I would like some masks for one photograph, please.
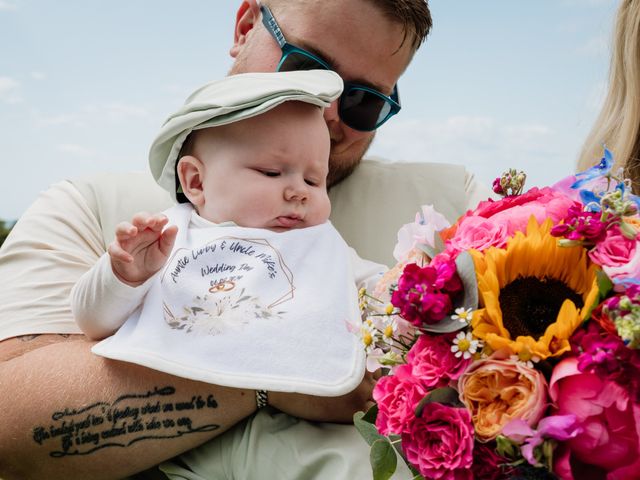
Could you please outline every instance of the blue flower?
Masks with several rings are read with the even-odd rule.
[[[582,190],[578,193],[580,194],[580,198],[582,202],[585,206],[587,211],[592,212],[601,212],[601,206],[600,204],[601,198],[593,192],[589,190]]]
[[[604,155],[599,163],[583,172],[576,174],[577,181],[572,184],[571,188],[577,189],[578,188],[594,179],[605,176],[610,172],[613,165],[613,156],[609,150],[605,146],[604,151]]]

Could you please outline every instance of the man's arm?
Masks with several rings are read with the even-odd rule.
[[[215,437],[255,411],[256,407],[254,391],[216,386],[175,377],[136,365],[98,357],[89,351],[93,343],[77,336],[46,344],[56,336],[43,335],[32,341],[44,345],[0,363],[0,409],[3,427],[0,431],[0,478],[6,480],[21,479],[116,479],[144,470]],[[365,408],[374,382],[368,376],[356,391],[342,397],[322,398],[296,394],[270,393],[270,404],[286,412],[313,420],[348,422],[355,411]],[[0,358],[13,348],[20,339],[10,339],[0,343]]]
[[[57,342],[33,350],[0,364],[0,409],[3,427],[0,431],[0,477],[4,479],[77,478],[119,478],[143,470],[216,436],[253,412],[256,407],[253,391],[220,387],[175,377],[128,363],[111,361],[94,355],[89,351],[93,343],[80,339],[73,341]]]

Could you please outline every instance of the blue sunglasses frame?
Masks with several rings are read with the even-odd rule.
[[[343,93],[340,98],[338,112],[341,119],[346,125],[355,130],[364,131],[372,131],[377,129],[390,118],[399,112],[401,108],[397,84],[394,87],[390,97],[368,86],[345,81]],[[263,3],[260,7],[262,15],[262,21],[265,27],[271,34],[278,44],[283,53],[276,70],[281,71],[284,65],[286,70],[304,70],[319,69],[334,70],[325,60],[310,52],[288,42],[269,8]],[[363,105],[362,99],[366,94],[374,96],[377,102],[383,102],[382,106],[376,116],[375,123],[371,128],[372,119],[366,117],[371,115],[370,111],[358,112],[357,107]],[[291,69],[285,64],[292,54],[298,55],[310,63],[298,65]],[[352,97],[356,99],[354,103]]]

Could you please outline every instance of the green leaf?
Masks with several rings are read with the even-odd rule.
[[[603,271],[599,270],[596,272],[597,284],[599,289],[599,293],[602,298],[606,298],[613,288],[613,283]]]
[[[442,388],[438,388],[433,390],[422,399],[416,408],[416,416],[420,417],[426,404],[434,402],[452,406],[455,407],[461,406],[458,393],[456,390],[450,387],[444,387]]]
[[[369,445],[373,445],[376,441],[381,439],[386,440],[386,437],[380,434],[377,430],[374,424],[365,419],[366,416],[364,412],[356,412],[353,417],[354,425],[358,431],[364,439]]]
[[[375,440],[371,447],[370,460],[373,472],[373,480],[387,480],[392,476],[396,469],[397,465],[397,457],[392,445],[386,438]]]
[[[372,424],[375,424],[378,412],[378,406],[379,405],[375,404],[364,414],[363,419],[364,420]]]

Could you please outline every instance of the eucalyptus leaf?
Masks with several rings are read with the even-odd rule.
[[[355,427],[364,439],[371,447],[374,443],[379,440],[386,440],[386,438],[377,431],[375,425],[364,419],[365,415],[364,412],[356,412],[353,417],[354,425]]]
[[[431,259],[432,259],[440,252],[435,249],[429,245],[425,244],[417,244],[416,247],[423,252]],[[436,237],[438,237],[437,234]]]
[[[448,387],[441,387],[433,390],[421,400],[416,408],[416,417],[420,417],[425,406],[429,403],[435,402],[455,407],[461,406],[458,393],[454,388]]]
[[[364,420],[374,425],[377,418],[378,410],[378,406],[379,405],[375,404],[364,414],[363,419]]]
[[[395,451],[387,438],[377,440],[372,444],[370,454],[370,462],[372,467],[374,480],[387,480],[392,476],[396,469],[397,465],[397,459]]]
[[[476,310],[478,306],[478,288],[475,267],[471,255],[467,252],[461,252],[455,260],[457,273],[461,280],[463,285],[463,295],[453,304],[453,310],[460,308]],[[457,331],[467,327],[466,322],[462,322],[457,319],[453,319],[452,315],[448,315],[436,324],[424,324],[421,328],[423,330],[435,333],[448,333]]]

